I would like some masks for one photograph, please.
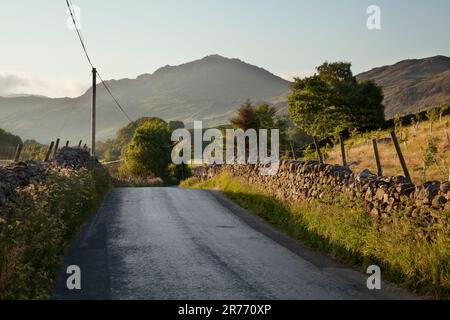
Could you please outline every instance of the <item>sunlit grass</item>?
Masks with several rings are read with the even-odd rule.
[[[448,181],[450,172],[450,142],[447,134],[450,134],[450,116],[446,116],[440,121],[434,123],[430,133],[430,121],[423,121],[417,126],[412,125],[404,128],[397,133],[405,159],[414,182],[421,183],[432,180]],[[356,172],[366,169],[368,169],[375,173],[377,172],[371,137],[366,135],[353,137],[345,142],[347,151],[349,164],[351,169]],[[383,171],[383,175],[387,176],[404,175],[399,160],[392,142],[380,143],[378,145]],[[438,139],[438,150],[435,163],[428,167],[424,170],[424,157],[429,139]],[[341,164],[342,160],[341,150],[339,146],[335,146],[333,149],[328,151],[327,163],[336,164]],[[379,138],[390,138],[390,132],[386,130],[381,132],[373,133]]]

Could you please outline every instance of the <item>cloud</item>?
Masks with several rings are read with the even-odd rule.
[[[50,97],[76,97],[84,93],[88,89],[89,85],[85,84],[73,79],[61,78],[45,78],[29,75],[17,73],[0,73],[0,96],[5,96],[17,94],[25,94],[42,95]]]
[[[0,74],[0,95],[4,95],[12,93],[16,88],[25,86],[28,82],[26,80],[21,78],[16,75],[10,74],[4,75]]]

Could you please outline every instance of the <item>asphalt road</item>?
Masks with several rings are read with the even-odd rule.
[[[216,192],[200,190],[189,190],[174,188],[143,188],[139,189],[117,189],[110,194],[99,211],[84,227],[65,259],[65,266],[54,293],[54,299],[246,299],[402,299],[415,297],[384,282],[380,291],[369,291],[366,286],[367,275],[352,270],[324,256],[309,249],[278,232],[259,218],[240,208]],[[69,291],[66,287],[66,268],[70,265],[77,265],[81,268],[82,290]]]

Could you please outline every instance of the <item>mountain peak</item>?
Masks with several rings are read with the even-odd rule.
[[[222,56],[218,54],[212,54],[207,56],[206,56],[203,58],[199,60],[232,60],[232,59]]]

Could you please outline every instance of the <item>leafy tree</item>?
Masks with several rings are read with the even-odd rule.
[[[169,176],[173,183],[178,184],[182,181],[187,179],[191,177],[192,176],[192,172],[191,168],[187,165],[186,164],[176,165],[174,163],[170,163],[172,164],[169,164],[168,169]]]
[[[128,146],[131,141],[136,130],[139,127],[144,123],[155,119],[159,121],[159,118],[151,117],[144,117],[135,121],[120,129],[116,134],[116,138],[97,143],[97,156],[101,159],[107,161],[111,161],[118,160],[123,158]],[[169,123],[170,130],[173,130],[184,127],[184,123],[179,121],[173,121]]]
[[[242,129],[245,131],[251,129],[259,130],[259,124],[257,116],[255,113],[254,108],[250,100],[247,100],[239,109],[237,113],[236,117],[232,118],[230,121],[232,125],[235,129]]]
[[[275,118],[276,116],[276,110],[274,107],[270,106],[266,103],[261,103],[263,104],[260,104],[254,108],[254,113],[258,124],[257,127],[261,129],[276,129],[277,122]]]
[[[345,129],[368,127],[380,127],[384,122],[384,111],[382,90],[371,81],[365,81],[358,83],[352,72],[350,63],[339,62],[335,63],[325,63],[317,68],[317,73],[304,79],[296,78],[292,86],[292,92],[289,98],[289,110],[292,120],[309,135],[313,136],[324,137],[338,133]]]
[[[449,108],[450,104],[441,104],[440,108],[439,109],[439,121],[442,122],[442,120],[444,112],[446,112]]]
[[[164,179],[168,177],[168,166],[171,160],[171,132],[167,123],[160,119],[156,118],[152,118],[142,123],[136,130],[125,154],[125,160],[120,171],[124,174],[128,174],[134,177],[151,176],[159,177]]]
[[[428,167],[432,165],[436,162],[436,156],[438,153],[438,144],[439,140],[437,138],[433,137],[427,141],[427,148],[425,149],[425,153],[423,158],[425,166]]]
[[[424,182],[426,179],[426,175],[427,169],[433,165],[434,164],[436,164],[438,152],[438,147],[439,139],[435,137],[431,137],[427,142],[427,146],[424,152],[423,159],[423,178]]]
[[[312,138],[309,136],[301,129],[297,126],[291,126],[290,128],[289,126],[287,133],[289,146],[290,150],[294,157],[295,159],[298,155],[295,151],[297,147],[299,147],[310,144],[313,142]]]
[[[169,124],[169,128],[172,132],[178,129],[182,129],[185,128],[184,122],[180,121],[170,121]]]
[[[427,116],[429,123],[429,131],[431,135],[433,129],[433,125],[437,120],[438,122],[439,117],[439,113],[437,109],[433,108],[427,111]]]
[[[9,146],[14,146],[14,147],[20,144],[22,144],[22,141],[20,137],[12,134],[0,128],[0,146],[6,146],[11,147]]]

